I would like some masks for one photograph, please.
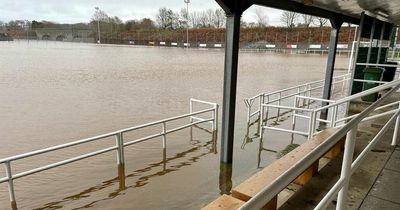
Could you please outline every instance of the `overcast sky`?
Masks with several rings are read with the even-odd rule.
[[[159,7],[166,7],[178,11],[183,7],[185,7],[184,0],[0,0],[0,21],[21,20],[35,20],[39,21],[44,20],[52,21],[62,23],[67,23],[88,22],[94,12],[94,7],[97,6],[111,16],[119,16],[122,20],[137,19],[148,17],[154,20]],[[219,5],[213,0],[191,0],[190,6],[189,10],[194,10],[198,11],[213,8],[219,8]],[[270,25],[280,25],[280,16],[281,12],[277,10],[260,7],[268,17]],[[243,19],[248,22],[255,21],[255,16],[254,12],[258,6],[253,6],[243,14]]]

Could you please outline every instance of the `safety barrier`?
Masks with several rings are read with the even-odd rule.
[[[6,177],[0,179],[0,183],[8,182],[8,189],[12,208],[16,210],[16,200],[13,180],[17,179],[51,169],[101,154],[116,150],[117,152],[117,163],[120,170],[124,170],[125,158],[124,148],[128,146],[153,139],[158,137],[162,137],[162,145],[165,152],[167,144],[166,136],[171,133],[203,123],[211,123],[213,132],[216,133],[218,116],[218,106],[216,103],[212,103],[196,99],[190,99],[190,113],[177,116],[128,128],[88,138],[75,141],[68,143],[47,148],[26,153],[2,159],[0,159],[0,164],[5,164],[6,173]],[[54,163],[15,174],[12,171],[12,162],[18,160],[49,153],[55,151],[87,143],[105,139],[111,137],[115,137],[116,141],[116,145],[111,147],[106,148]],[[124,134],[137,130],[154,126],[161,126],[161,131],[157,133],[144,137],[126,142],[124,142]],[[190,118],[190,123],[185,125],[169,129],[167,129],[167,123],[173,121],[179,120],[186,118]],[[203,109],[198,111],[194,111],[194,102],[211,106],[211,108]],[[202,118],[198,116],[200,115],[212,113],[210,118]]]
[[[283,100],[293,98],[296,96],[305,96],[312,97],[312,92],[315,91],[320,90],[321,95],[324,84],[324,80],[319,80],[315,81],[288,88],[268,93],[264,92],[250,98],[244,100],[247,108],[247,122],[250,123],[252,117],[256,115],[258,120],[260,117],[260,108],[262,104],[275,104],[279,106],[281,105]],[[337,76],[333,78],[333,83],[334,85],[342,83],[341,87],[342,91],[345,87],[346,83],[349,80],[350,74],[345,74],[343,75]],[[258,101],[257,102],[258,107],[253,107],[254,101]],[[277,120],[279,119],[280,109],[278,109]],[[267,115],[266,117],[268,120],[268,110],[264,113]],[[252,109],[258,109],[254,112],[252,112]],[[306,100],[305,99],[303,105],[306,105]],[[334,88],[338,88],[335,85]],[[310,103],[307,104],[309,106]]]
[[[366,157],[373,147],[394,123],[395,128],[393,134],[392,145],[396,145],[399,133],[400,121],[400,100],[392,103],[380,106],[383,102],[400,88],[400,80],[396,80],[336,101],[325,101],[330,104],[314,109],[299,109],[295,107],[283,107],[290,109],[294,112],[301,111],[311,112],[311,117],[309,115],[311,131],[309,135],[312,136],[315,134],[315,124],[317,121],[317,113],[326,110],[330,110],[332,118],[326,122],[329,126],[340,128],[335,133],[313,150],[306,156],[300,159],[291,167],[283,173],[240,207],[239,209],[259,209],[274,198],[283,188],[289,184],[296,178],[298,174],[303,172],[328,150],[338,143],[342,138],[346,136],[345,149],[340,179],[331,189],[318,205],[315,209],[325,209],[338,193],[337,205],[337,209],[344,209],[347,195],[348,185],[351,176],[361,163]],[[361,153],[353,162],[355,140],[358,124],[363,121],[375,119],[384,116],[391,116],[389,120]],[[339,106],[348,104],[351,100],[389,89],[382,97],[367,108],[361,113],[345,117],[341,119],[336,118],[335,111],[337,111]],[[370,116],[370,114],[377,110],[386,109],[390,107],[394,109]],[[262,104],[259,115],[263,116],[264,107],[272,106],[268,104]],[[261,129],[261,133],[263,129],[263,123],[260,123]],[[300,98],[305,96],[297,96],[295,101]],[[305,97],[306,100],[311,97]],[[314,100],[321,100],[317,98]]]

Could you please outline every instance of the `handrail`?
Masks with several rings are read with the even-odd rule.
[[[374,63],[376,64],[372,63],[356,63],[356,65],[369,66],[374,66],[389,67],[400,67],[400,66],[398,63],[397,65],[391,64],[378,64]]]
[[[390,83],[392,87],[387,87],[383,89],[391,88],[392,89],[382,96],[382,97],[367,108],[357,116],[351,120],[340,129],[313,150],[306,156],[301,159],[289,169],[279,176],[276,180],[265,187],[253,197],[242,206],[239,209],[243,210],[248,209],[259,209],[263,207],[267,202],[274,198],[277,194],[294,180],[300,173],[304,171],[312,164],[323,155],[351,130],[356,129],[358,124],[372,112],[386,99],[393,93],[400,88],[400,81],[397,81]],[[353,134],[347,136],[354,136],[354,131]],[[398,110],[397,114],[398,116],[399,112]]]
[[[330,104],[316,109],[316,111],[320,111],[339,105],[337,104],[341,104],[352,101],[352,100],[365,96],[390,88],[395,87],[400,85],[400,80],[398,80],[378,86],[350,96],[346,97],[342,99],[337,100],[336,103]]]
[[[75,141],[30,152],[1,159],[0,160],[0,164],[6,164],[6,177],[0,177],[0,183],[8,182],[9,195],[12,206],[16,206],[15,194],[13,180],[64,165],[91,157],[112,151],[117,149],[117,160],[118,166],[124,170],[125,159],[124,154],[124,147],[159,137],[162,137],[164,152],[166,149],[166,135],[192,126],[211,121],[213,134],[216,133],[218,120],[218,104],[196,99],[190,99],[190,111],[189,113],[152,122],[119,130],[96,136]],[[109,137],[116,137],[116,145],[78,156],[25,171],[15,174],[12,173],[11,163],[14,161],[51,152],[95,141],[104,139]],[[161,132],[138,139],[127,142],[124,142],[123,138],[123,134],[132,131],[156,125],[161,125]],[[166,123],[172,121],[181,119],[190,117],[190,123],[174,128],[166,129]],[[211,108],[203,109],[199,111],[193,111],[193,102],[200,103],[213,106]],[[204,119],[196,116],[196,121],[193,123],[194,116],[201,115],[199,114],[211,113],[211,118]]]
[[[307,83],[294,86],[271,92],[265,93],[260,93],[250,98],[245,99],[244,101],[247,108],[247,121],[250,125],[250,121],[253,116],[258,116],[258,120],[260,117],[260,111],[262,103],[266,103],[270,104],[272,103],[276,103],[280,104],[282,100],[297,96],[307,96],[311,97],[313,91],[324,88],[323,80],[318,80]],[[333,78],[333,84],[335,85],[343,82],[342,89],[343,90],[345,86],[345,82],[349,80],[350,73],[340,75]],[[258,109],[256,111],[252,112],[253,103],[256,99],[260,102],[257,106]],[[306,100],[303,100],[304,105]],[[296,93],[294,91],[297,89]],[[279,109],[278,112],[279,115]]]
[[[204,113],[214,110],[214,108],[210,108],[208,109],[207,109],[174,117],[168,118],[161,120],[132,127],[123,129],[116,131],[92,137],[79,140],[59,145],[26,153],[9,157],[8,158],[0,159],[0,164],[4,163],[8,161],[13,161],[26,158],[45,153],[62,149],[70,147],[79,145],[85,143],[114,136],[118,134],[119,133],[123,133],[151,126],[160,124],[166,122],[184,118],[187,117]]]

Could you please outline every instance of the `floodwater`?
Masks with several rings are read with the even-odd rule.
[[[207,50],[83,44],[77,43],[15,41],[11,42],[0,42],[0,131],[1,135],[0,158],[11,156],[68,142],[189,112],[189,99],[194,98],[222,104],[224,51],[220,50]],[[125,148],[126,173],[123,179],[119,178],[116,162],[116,152],[111,152],[33,175],[14,180],[18,209],[198,209],[214,199],[221,193],[226,192],[258,170],[276,160],[276,154],[270,150],[280,151],[290,142],[290,135],[278,132],[269,132],[261,143],[257,138],[245,138],[247,129],[245,105],[242,100],[264,91],[272,91],[323,78],[326,64],[326,56],[277,54],[264,52],[252,53],[240,53],[238,80],[234,162],[232,170],[219,163],[220,137],[214,142],[208,124],[192,128],[192,136],[189,128],[167,135],[167,149],[164,157],[161,137]],[[12,162],[13,174],[115,145],[115,140],[111,138]],[[10,209],[7,184],[3,182],[0,186],[0,209]],[[131,140],[159,132],[160,126],[134,132],[125,138]],[[338,57],[336,67],[346,68],[349,60],[345,57]],[[171,128],[187,123],[189,119],[166,125]],[[6,176],[3,164],[0,169],[0,177]],[[304,142],[304,137],[297,137],[295,143]],[[257,130],[250,127],[250,136]]]

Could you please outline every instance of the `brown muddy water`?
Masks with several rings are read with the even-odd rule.
[[[52,42],[28,42],[17,41],[0,43],[0,130],[1,136],[0,159],[7,157],[80,139],[189,112],[189,98],[196,98],[221,104],[222,98],[224,52],[220,50],[193,50],[170,48],[119,46]],[[240,53],[237,98],[234,162],[232,171],[220,165],[219,157],[220,139],[214,145],[211,133],[199,128],[193,128],[192,139],[189,128],[167,136],[167,151],[164,157],[160,138],[125,148],[126,174],[124,182],[119,179],[116,163],[116,152],[111,152],[16,180],[14,180],[18,209],[198,209],[250,176],[276,159],[276,153],[268,150],[282,150],[290,141],[289,133],[269,132],[261,143],[259,139],[246,139],[246,110],[243,99],[257,94],[262,91],[272,91],[323,78],[327,57],[318,55],[297,55],[261,53]],[[112,138],[13,162],[13,174],[114,145],[116,140]],[[7,185],[3,182],[0,186],[0,209],[10,209]],[[134,139],[159,130],[155,128],[136,132],[128,137]],[[338,57],[337,68],[346,68],[349,60],[345,57]],[[304,137],[295,137],[295,143],[303,143]],[[0,169],[0,178],[5,176],[4,165]],[[250,128],[251,136],[257,129]],[[210,130],[209,125],[201,126]],[[187,123],[188,118],[179,123]]]

